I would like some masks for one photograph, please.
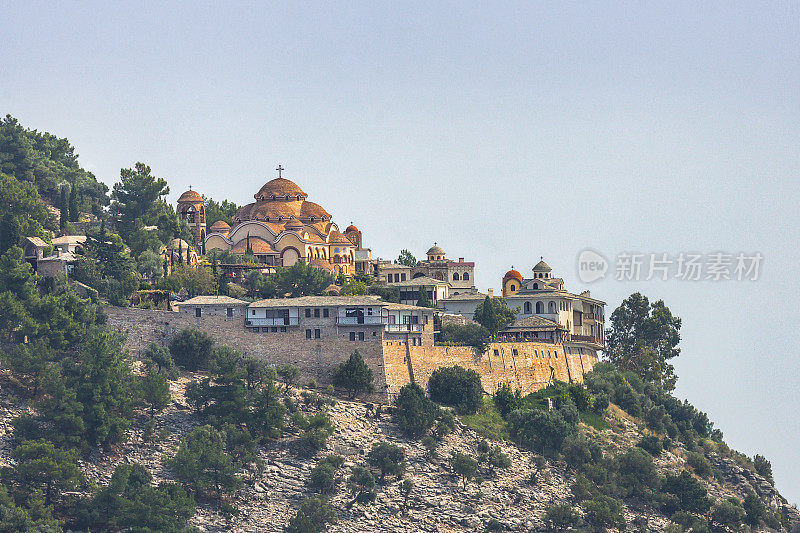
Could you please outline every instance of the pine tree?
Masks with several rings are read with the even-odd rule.
[[[254,255],[252,247],[250,243],[250,236],[249,231],[246,238],[246,250],[245,255],[250,256]]]

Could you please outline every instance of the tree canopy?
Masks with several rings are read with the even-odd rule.
[[[120,181],[114,185],[112,193],[111,212],[115,218],[120,232],[123,236],[129,236],[135,228],[137,222],[146,225],[156,225],[164,211],[159,204],[163,204],[161,197],[169,193],[169,188],[165,179],[152,176],[150,167],[138,161],[133,168],[123,168],[120,172]]]
[[[417,266],[418,261],[408,249],[402,249],[396,261],[397,264],[405,266],[412,267]]]
[[[680,341],[681,319],[673,315],[662,300],[651,303],[646,296],[635,292],[625,300],[611,315],[611,325],[606,334],[606,357],[620,369],[634,372],[646,381],[659,384],[667,390],[674,389],[677,378],[674,373],[674,367],[667,362],[681,353],[677,346]]]
[[[510,309],[503,298],[487,296],[476,308],[474,314],[474,319],[489,331],[491,335],[495,335],[510,324],[514,322],[516,314],[514,310]]]

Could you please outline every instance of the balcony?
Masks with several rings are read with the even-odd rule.
[[[381,316],[365,316],[361,317],[337,317],[337,325],[380,325],[384,322]]]
[[[299,317],[277,318],[257,318],[247,318],[245,322],[245,326],[294,326],[299,325]]]
[[[588,342],[599,343],[599,342],[595,337],[588,335],[580,335],[573,334],[569,337],[573,341]]]
[[[417,332],[423,332],[423,324],[386,324],[385,329],[386,332],[394,333]]]

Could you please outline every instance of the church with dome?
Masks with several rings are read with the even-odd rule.
[[[336,274],[352,275],[358,271],[369,271],[372,261],[370,249],[363,247],[361,232],[352,224],[342,232],[332,219],[332,215],[318,204],[307,200],[308,195],[293,181],[280,177],[265,183],[254,196],[255,201],[243,206],[234,214],[230,225],[220,220],[206,229],[204,199],[195,191],[187,191],[179,197],[177,210],[179,217],[187,223],[198,244],[203,246],[207,255],[214,250],[229,251],[239,254],[252,254],[257,261],[268,266],[291,266],[300,261]]]

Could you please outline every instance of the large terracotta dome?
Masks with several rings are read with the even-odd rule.
[[[297,184],[285,178],[276,178],[266,183],[262,187],[253,197],[257,200],[298,200],[300,196],[304,200],[307,196]]]
[[[512,279],[512,278],[518,280],[521,284],[524,280],[520,272],[516,271],[518,270],[511,269],[504,275],[503,280]]]
[[[277,178],[267,182],[254,196],[257,201],[241,207],[233,217],[233,221],[237,224],[248,221],[256,221],[282,224],[293,218],[307,223],[314,223],[331,219],[331,215],[318,204],[306,200],[307,196],[294,182],[283,178]]]

